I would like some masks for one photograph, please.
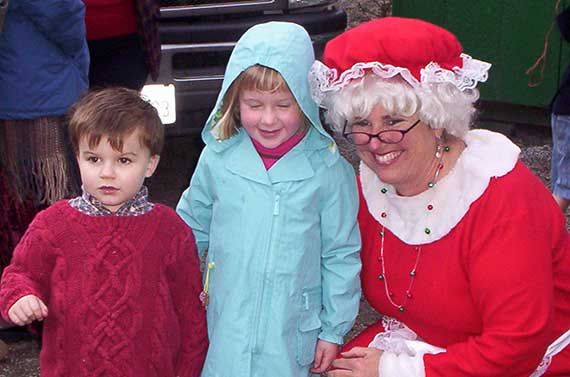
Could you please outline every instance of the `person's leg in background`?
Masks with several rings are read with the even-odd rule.
[[[121,36],[103,39],[88,42],[91,59],[91,63],[89,72],[90,88],[117,86],[121,86],[140,91],[145,84],[148,74],[145,62],[145,56],[140,43],[140,39],[137,33]]]
[[[570,115],[560,115],[552,114],[551,118],[552,136],[553,144],[551,166],[551,178],[552,190],[554,198],[564,213],[570,204]]]
[[[67,121],[65,115],[27,120],[0,120],[0,274],[10,262],[14,249],[37,213],[60,199],[70,198],[80,194],[80,180],[76,160],[69,141],[67,131]],[[0,360],[6,356],[7,350],[4,343],[0,341]],[[12,324],[0,319],[0,330],[12,327]],[[40,326],[32,326],[31,332],[40,334],[41,330]]]

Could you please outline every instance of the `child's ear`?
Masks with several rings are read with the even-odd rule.
[[[149,164],[148,163],[147,169],[145,173],[145,177],[147,178],[151,177],[154,173],[158,165],[160,158],[160,156],[158,155],[154,155],[150,157]]]

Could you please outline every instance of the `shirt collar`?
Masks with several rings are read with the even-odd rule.
[[[153,204],[148,199],[148,190],[146,186],[142,186],[138,192],[129,200],[126,202],[114,213],[105,207],[102,203],[89,193],[82,187],[82,196],[69,201],[72,205],[83,213],[93,216],[107,216],[111,215],[118,216],[136,216],[144,214],[148,212],[153,208]]]

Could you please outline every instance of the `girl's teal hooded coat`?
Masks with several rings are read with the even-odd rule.
[[[314,60],[313,48],[309,36],[302,27],[289,23],[272,22],[253,27],[239,40],[230,58],[219,97],[202,133],[205,145],[189,187],[182,195],[177,210],[194,231],[200,253],[208,249],[208,261],[213,268],[209,274],[208,328],[210,345],[202,377],[306,377],[313,360],[317,338],[341,344],[346,333],[351,329],[358,311],[360,295],[360,238],[356,220],[358,202],[354,170],[340,155],[334,141],[324,130],[319,120],[318,108],[311,98],[308,86],[308,71]],[[240,128],[237,134],[226,140],[218,140],[216,123],[225,93],[240,73],[256,63],[280,71],[304,113],[312,124],[303,140],[267,170],[244,129]]]

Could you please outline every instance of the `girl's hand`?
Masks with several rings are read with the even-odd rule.
[[[310,370],[311,373],[318,374],[325,372],[328,369],[338,353],[340,346],[337,344],[325,341],[319,339],[316,346],[315,355],[313,366]]]
[[[378,371],[379,367],[379,362],[382,351],[374,348],[356,347],[347,352],[341,353],[342,358],[337,359],[332,362],[332,367],[336,369],[327,372],[327,377],[379,377]]]
[[[41,321],[47,317],[48,313],[48,308],[41,299],[34,295],[26,295],[15,302],[9,310],[8,315],[10,320],[15,324],[21,326],[29,324],[35,320]]]

